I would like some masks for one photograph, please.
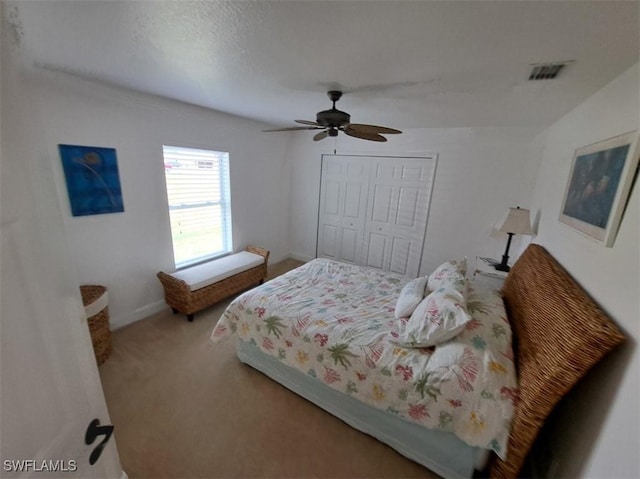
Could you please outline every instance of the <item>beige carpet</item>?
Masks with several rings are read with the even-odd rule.
[[[229,301],[225,301],[197,315],[192,323],[168,310],[113,332],[113,355],[99,368],[122,465],[130,478],[271,478],[280,477],[311,478],[438,477],[374,439],[357,431],[253,369],[239,362],[235,355],[234,339],[215,344],[209,341],[210,332]],[[300,264],[291,259],[269,268],[272,277]]]

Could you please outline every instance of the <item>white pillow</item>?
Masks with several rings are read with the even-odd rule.
[[[428,280],[427,287],[429,290],[434,291],[444,286],[448,286],[452,284],[463,293],[465,289],[467,262],[466,257],[456,260],[450,260],[442,264],[431,273]]]
[[[406,347],[429,347],[448,340],[456,336],[463,330],[466,323],[471,319],[467,311],[463,294],[454,288],[444,287],[431,293],[422,300],[408,319],[404,318],[397,321],[391,333],[391,341]]]
[[[396,303],[395,312],[395,316],[397,319],[410,316],[424,297],[425,290],[428,278],[426,277],[419,277],[408,282],[402,289],[399,297]]]

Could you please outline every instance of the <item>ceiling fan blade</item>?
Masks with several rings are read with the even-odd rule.
[[[377,133],[367,132],[356,130],[346,128],[343,133],[353,137],[371,141],[382,142],[386,142],[387,138]]]
[[[262,130],[262,132],[273,132],[288,131],[309,130],[323,129],[323,127],[319,126],[310,126],[306,127],[290,127],[282,128],[270,129]]]
[[[314,141],[319,141],[327,137],[328,136],[328,132],[326,130],[315,135],[313,138]]]
[[[398,134],[403,133],[399,130],[393,129],[391,128],[373,125],[363,124],[348,124],[345,129],[349,129],[361,132],[369,133],[386,134]]]
[[[293,120],[297,123],[314,126],[321,126],[316,122],[304,120]]]

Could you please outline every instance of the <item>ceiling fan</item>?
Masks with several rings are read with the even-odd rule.
[[[334,106],[331,109],[318,112],[316,116],[316,121],[298,120],[294,121],[306,126],[261,130],[265,132],[292,131],[301,130],[323,130],[313,137],[313,141],[318,141],[328,137],[337,137],[340,130],[349,136],[371,141],[386,142],[387,138],[381,135],[386,134],[399,134],[403,132],[395,129],[374,125],[350,123],[350,114],[336,109],[335,105],[342,95],[341,91],[332,90],[327,93]]]

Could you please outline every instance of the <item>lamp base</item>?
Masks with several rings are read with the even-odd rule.
[[[495,265],[495,269],[501,271],[506,272],[510,272],[510,266],[508,266],[509,254],[509,250],[513,234],[513,233],[508,233],[508,239],[506,247],[505,252],[502,256],[502,259],[501,263]]]
[[[499,263],[501,264],[498,264],[494,265],[494,268],[499,271],[508,272],[511,270],[510,266],[505,264]]]

